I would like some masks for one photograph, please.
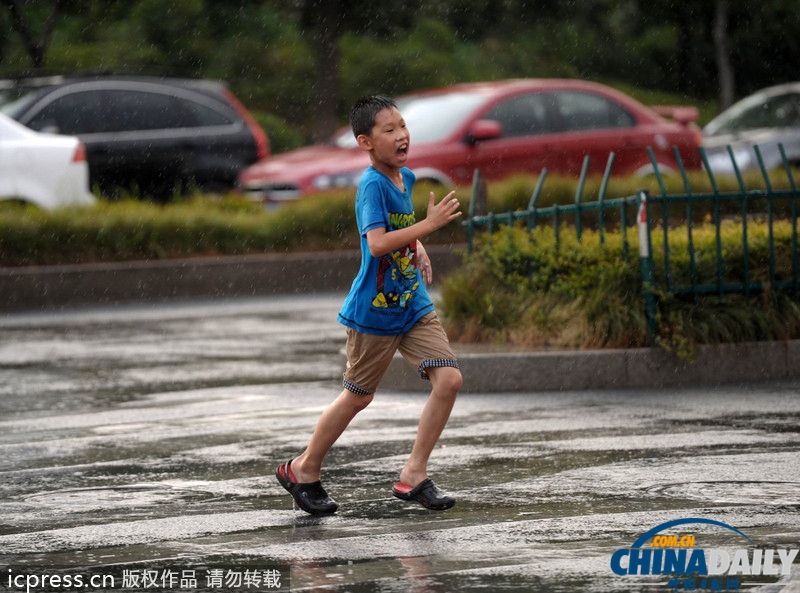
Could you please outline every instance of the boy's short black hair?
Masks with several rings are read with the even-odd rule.
[[[375,95],[362,98],[356,102],[351,110],[350,117],[350,123],[354,136],[364,135],[369,136],[375,124],[377,114],[384,109],[391,109],[397,107],[395,101],[390,98],[383,95]]]

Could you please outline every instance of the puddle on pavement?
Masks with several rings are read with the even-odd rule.
[[[751,481],[733,480],[731,481],[710,481],[692,482],[677,484],[665,484],[651,487],[646,490],[650,493],[668,497],[691,499],[699,501],[705,501],[716,504],[740,504],[745,502],[754,505],[764,504],[771,505],[790,505],[797,504],[800,500],[800,482]]]
[[[38,493],[23,498],[24,502],[33,505],[39,514],[45,509],[52,512],[68,514],[73,513],[125,512],[126,508],[139,508],[162,504],[171,500],[185,497],[186,493],[162,484],[135,484],[119,486],[75,489]]]

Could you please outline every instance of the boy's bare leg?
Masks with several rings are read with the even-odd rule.
[[[462,377],[460,371],[453,367],[437,367],[427,369],[433,389],[420,418],[417,435],[410,455],[400,475],[400,481],[409,486],[415,486],[427,478],[427,464],[430,456],[448,420],[456,399],[459,390],[462,384]]]
[[[302,483],[314,482],[320,479],[321,466],[326,455],[330,449],[356,415],[370,404],[374,395],[359,395],[345,389],[341,393],[326,409],[321,415],[308,446],[304,452],[292,461],[291,470],[297,482]]]

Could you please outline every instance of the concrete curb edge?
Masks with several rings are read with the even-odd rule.
[[[357,251],[326,252],[207,257],[185,259],[0,269],[0,313],[55,310],[70,307],[195,298],[223,298],[277,294],[301,294],[347,290],[359,267],[360,256]],[[800,341],[719,345],[701,348],[693,362],[687,362],[658,349],[539,352],[460,352],[456,348],[464,378],[465,392],[515,392],[674,387],[762,381],[800,379]],[[422,380],[397,356],[382,383],[384,389],[429,391],[430,383]],[[442,277],[458,267],[463,260],[458,247],[430,245],[427,249],[434,261],[437,276]]]
[[[765,381],[786,381],[800,379],[800,341],[717,345],[700,348],[692,362],[684,361],[660,349],[603,350],[590,351],[462,353],[455,347],[464,379],[464,392],[519,392],[615,389],[647,389],[669,387],[707,386],[711,388],[723,384]],[[393,361],[382,383],[386,388],[408,391],[430,391],[430,383],[421,379],[398,354]]]

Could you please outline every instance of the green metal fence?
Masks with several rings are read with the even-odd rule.
[[[542,171],[526,210],[499,213],[476,214],[483,185],[479,170],[475,171],[468,219],[464,222],[468,246],[468,253],[472,253],[475,233],[482,229],[491,234],[498,225],[525,224],[530,231],[539,224],[549,224],[554,228],[557,249],[564,221],[568,218],[574,222],[574,231],[579,242],[586,222],[584,217],[591,213],[602,244],[604,240],[607,213],[613,211],[617,213],[619,229],[623,234],[623,256],[626,262],[630,259],[628,234],[636,224],[642,277],[642,297],[652,338],[656,332],[656,294],[661,292],[698,300],[701,295],[739,293],[748,296],[766,289],[791,291],[795,299],[800,299],[800,285],[798,269],[797,210],[798,191],[784,148],[779,146],[784,170],[788,180],[788,189],[778,190],[773,188],[758,147],[754,149],[764,187],[759,189],[748,189],[730,148],[728,148],[738,187],[735,191],[721,192],[709,166],[705,151],[701,148],[701,156],[710,182],[711,192],[693,193],[678,150],[674,150],[683,186],[683,193],[668,195],[662,174],[650,149],[649,153],[660,192],[658,196],[643,190],[632,196],[606,199],[607,188],[614,161],[613,152],[609,157],[597,200],[583,203],[583,195],[589,158],[585,158],[574,202],[543,207],[536,206],[548,174],[546,168]],[[697,271],[697,255],[694,244],[695,224],[699,216],[711,217],[716,231],[715,278],[699,278]],[[767,279],[755,280],[751,274],[748,245],[751,239],[748,229],[748,219],[755,218],[767,221],[769,248],[769,270]],[[741,219],[742,263],[742,277],[732,278],[726,276],[722,251],[721,228],[723,220],[734,216]],[[791,220],[791,274],[776,274],[774,230],[777,204],[782,205],[782,218]],[[676,281],[671,263],[670,234],[685,231],[687,240],[689,264],[689,281],[683,284]],[[653,255],[654,239],[663,249],[663,262],[656,268]],[[686,226],[681,231],[673,224],[676,217]]]

